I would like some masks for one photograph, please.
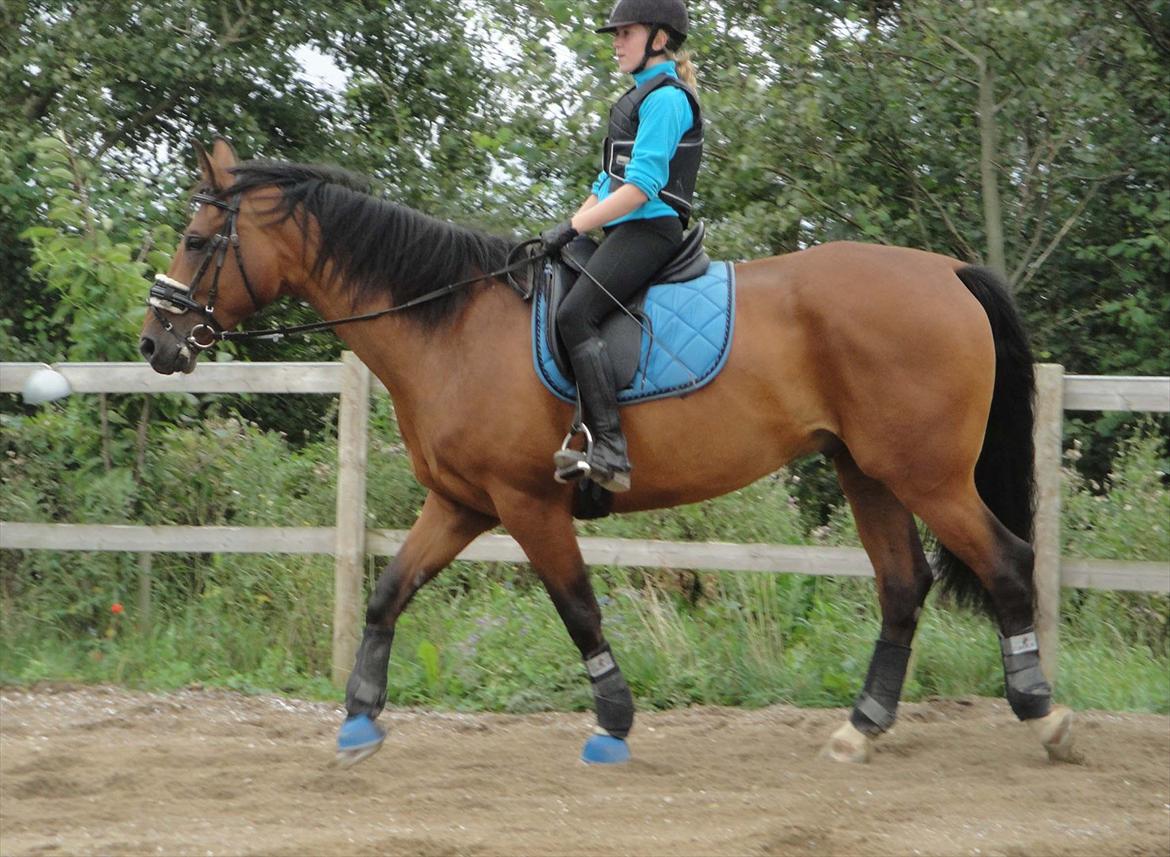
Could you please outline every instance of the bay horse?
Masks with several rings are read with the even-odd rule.
[[[1073,759],[1070,710],[1052,705],[1033,627],[1032,475],[1033,365],[1025,335],[1005,286],[991,271],[937,254],[904,248],[841,242],[735,265],[736,330],[725,368],[710,384],[688,395],[628,406],[623,418],[635,471],[632,490],[612,498],[617,513],[687,504],[736,490],[802,456],[819,453],[832,460],[875,573],[882,622],[870,667],[851,715],[826,743],[826,755],[840,761],[866,761],[873,740],[893,725],[919,614],[935,576],[916,529],[916,515],[938,539],[937,574],[958,596],[986,604],[999,626],[1008,701],[1055,761]],[[414,474],[428,492],[416,522],[369,598],[362,641],[346,691],[347,715],[339,736],[339,762],[352,764],[378,749],[385,735],[374,721],[386,703],[387,670],[396,621],[414,595],[477,536],[501,524],[523,548],[580,652],[594,691],[598,727],[584,748],[586,762],[625,761],[634,712],[633,697],[602,631],[601,613],[577,542],[571,506],[573,487],[555,482],[551,463],[573,410],[542,387],[531,362],[530,307],[497,275],[514,244],[372,197],[364,180],[337,168],[239,160],[222,138],[209,151],[196,146],[202,174],[195,210],[166,275],[157,275],[140,342],[140,351],[158,373],[193,372],[200,350],[283,294],[309,302],[326,322],[380,310],[378,316],[335,331],[389,390]],[[471,279],[432,300],[434,290]]]

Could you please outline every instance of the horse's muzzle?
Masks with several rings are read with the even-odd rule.
[[[194,370],[197,357],[190,348],[169,337],[161,339],[148,333],[141,336],[139,344],[139,352],[157,373],[167,375],[177,372],[189,373]]]

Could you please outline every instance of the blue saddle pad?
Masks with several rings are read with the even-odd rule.
[[[703,387],[716,377],[726,363],[733,335],[735,308],[734,268],[730,262],[714,262],[703,276],[686,282],[654,285],[649,288],[643,309],[645,317],[638,368],[631,384],[618,392],[618,403],[625,404],[681,395]],[[547,300],[541,289],[534,296],[532,331],[534,366],[543,384],[557,397],[572,404],[576,401],[576,386],[560,371],[546,341]]]

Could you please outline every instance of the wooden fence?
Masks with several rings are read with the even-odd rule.
[[[385,390],[354,355],[346,352],[341,363],[207,363],[191,375],[163,376],[138,363],[76,363],[57,366],[77,393],[261,393],[340,394],[336,526],[267,528],[109,525],[0,522],[0,548],[137,552],[149,570],[149,556],[155,552],[293,553],[332,554],[335,558],[335,598],[333,622],[333,681],[343,685],[353,662],[360,628],[362,571],[366,555],[391,556],[401,547],[405,531],[366,529],[365,478],[368,444],[367,420],[371,388]],[[1170,561],[1132,562],[1061,558],[1060,493],[1063,412],[1067,410],[1170,412],[1170,377],[1065,376],[1061,365],[1037,365],[1036,460],[1038,503],[1035,535],[1038,633],[1048,673],[1055,679],[1058,650],[1060,587],[1170,592]],[[863,550],[766,544],[690,543],[644,540],[581,538],[582,549],[587,563],[632,567],[796,573],[819,575],[872,576],[872,569]],[[511,537],[490,534],[479,537],[458,558],[466,560],[524,562],[525,556]],[[0,363],[0,393],[19,393],[27,376],[42,364]]]

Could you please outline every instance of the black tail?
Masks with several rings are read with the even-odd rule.
[[[989,319],[995,344],[996,363],[994,391],[983,446],[975,470],[976,488],[987,507],[1012,533],[1031,543],[1034,511],[1034,477],[1033,404],[1035,389],[1033,358],[1021,320],[1006,286],[998,275],[988,268],[969,266],[958,271],[957,275],[983,307]],[[935,559],[944,590],[958,601],[992,612],[989,596],[975,574],[951,552],[939,543]]]

